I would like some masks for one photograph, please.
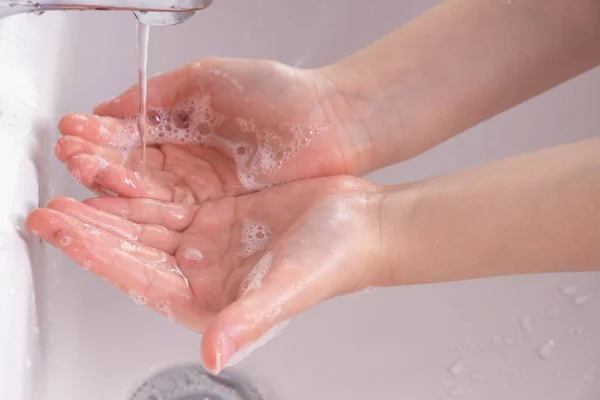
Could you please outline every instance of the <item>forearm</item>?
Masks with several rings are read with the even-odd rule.
[[[330,101],[350,131],[365,131],[372,142],[370,148],[361,154],[361,169],[365,172],[412,157],[481,122],[593,67],[600,63],[600,2],[596,0],[523,0],[508,2],[504,0],[447,0],[369,47],[323,70],[342,95]]]
[[[461,280],[502,275],[600,270],[600,137],[564,146],[547,149],[489,164],[473,169],[404,187],[388,189],[381,203],[381,213],[384,260],[393,277],[387,284],[396,285]]]

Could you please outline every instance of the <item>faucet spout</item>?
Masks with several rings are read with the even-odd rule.
[[[101,10],[134,11],[137,18],[142,22],[151,25],[173,25],[184,21],[191,17],[196,11],[204,9],[211,5],[213,0],[39,0],[35,1],[29,0],[0,0],[0,18],[12,15],[31,12],[40,13],[58,10]]]

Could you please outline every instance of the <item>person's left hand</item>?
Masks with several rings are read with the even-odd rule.
[[[194,331],[205,332],[202,342],[202,357],[205,367],[214,372],[220,371],[232,356],[282,322],[323,300],[367,287],[381,285],[390,274],[378,264],[381,243],[378,216],[379,192],[375,186],[360,178],[334,177],[301,181],[239,197],[229,197],[196,205],[153,200],[110,197],[94,198],[82,203],[66,198],[52,199],[47,207],[33,211],[26,220],[28,229],[62,251],[81,266],[104,278],[131,296],[135,302],[148,306]]]
[[[370,150],[370,137],[360,124],[341,119],[340,114],[359,114],[361,109],[348,111],[346,95],[336,88],[321,70],[302,70],[271,61],[230,59],[202,59],[148,80],[148,134],[147,179],[142,179],[134,172],[140,168],[140,144],[136,118],[138,114],[138,89],[134,87],[113,100],[96,107],[94,115],[69,114],[60,121],[59,128],[62,134],[55,147],[58,158],[65,163],[77,181],[98,194],[117,192],[123,197],[142,197],[160,200],[198,204],[205,200],[246,194],[274,185],[302,179],[341,175],[361,175],[360,161]]]

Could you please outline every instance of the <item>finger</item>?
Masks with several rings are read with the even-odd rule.
[[[198,92],[200,85],[199,79],[195,79],[197,63],[192,63],[166,73],[150,78],[147,84],[147,102],[149,107],[162,108],[169,108],[183,100]],[[94,108],[94,113],[98,115],[122,118],[137,115],[138,111],[138,86],[134,85],[122,94],[105,103],[100,104]]]
[[[100,157],[110,163],[115,164],[123,164],[124,160],[124,156],[120,151],[96,145],[86,140],[76,136],[62,136],[57,141],[54,147],[54,151],[56,156],[60,161],[65,162],[72,157],[78,154],[87,154]]]
[[[160,250],[169,254],[173,255],[177,248],[181,238],[180,234],[159,225],[148,225],[135,223],[106,212],[97,209],[91,206],[66,197],[53,198],[46,207],[77,218],[83,222],[113,234],[118,237],[142,244],[146,246]]]
[[[83,154],[79,154],[71,157],[66,163],[67,168],[75,181],[80,184],[81,184],[90,190],[96,192],[105,190],[101,188],[95,182],[96,177],[99,175],[101,170],[107,167],[109,163],[101,157]]]
[[[194,205],[176,203],[164,202],[148,199],[111,198],[107,197],[105,198],[92,198],[83,202],[98,209],[121,217],[133,222],[143,224],[153,224],[163,226],[168,229],[174,231],[181,231],[187,228],[191,223],[196,213],[198,207]]]
[[[300,275],[294,278],[281,273],[281,265],[274,265],[273,272],[269,272],[273,261],[271,253],[268,253],[258,262],[246,280],[242,285],[244,293],[241,297],[219,314],[206,330],[202,340],[202,360],[205,367],[214,373],[218,373],[226,366],[238,362],[250,353],[263,345],[281,331],[291,317],[329,297],[326,288],[311,287],[310,283]]]
[[[140,167],[142,160],[142,152],[139,148],[132,151],[126,161],[124,152],[113,148],[97,145],[89,141],[78,136],[63,136],[59,138],[54,146],[54,152],[56,156],[60,161],[65,162],[72,157],[78,154],[87,154],[100,157],[112,164],[123,165],[130,167]],[[146,168],[149,170],[158,171],[162,170],[164,163],[164,155],[162,151],[153,147],[148,147],[146,154]]]
[[[137,132],[129,131],[130,124],[115,118],[101,117],[75,113],[64,116],[60,121],[58,125],[59,130],[63,136],[74,136],[79,137],[97,145],[103,146],[120,147],[116,144],[125,144],[114,142],[118,139],[125,143],[125,138],[121,138],[126,130],[130,134],[127,140],[132,141],[137,140]]]
[[[155,182],[151,177],[143,177],[138,173],[121,166],[109,164],[101,158],[84,154],[80,154],[73,157],[67,161],[67,166],[75,180],[89,188],[93,188],[97,185],[122,197],[140,197],[149,198],[166,201],[170,201],[176,198],[178,194],[174,188],[168,187]]]
[[[156,262],[156,253],[147,248],[140,250],[138,245],[119,238],[109,233],[92,227],[71,216],[49,209],[37,209],[29,214],[26,222],[27,228],[42,239],[55,246],[82,267],[105,279],[114,286],[127,293],[139,304],[147,305],[173,320],[177,320],[194,329],[201,329],[207,320],[194,308],[191,291],[183,278],[172,270],[161,268],[162,262]],[[163,254],[164,259],[173,262],[169,255]]]

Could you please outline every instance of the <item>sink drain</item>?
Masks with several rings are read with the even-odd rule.
[[[215,376],[210,374],[200,366],[182,366],[167,370],[153,377],[143,384],[132,396],[130,400],[263,400],[258,391],[240,380],[226,374]]]

